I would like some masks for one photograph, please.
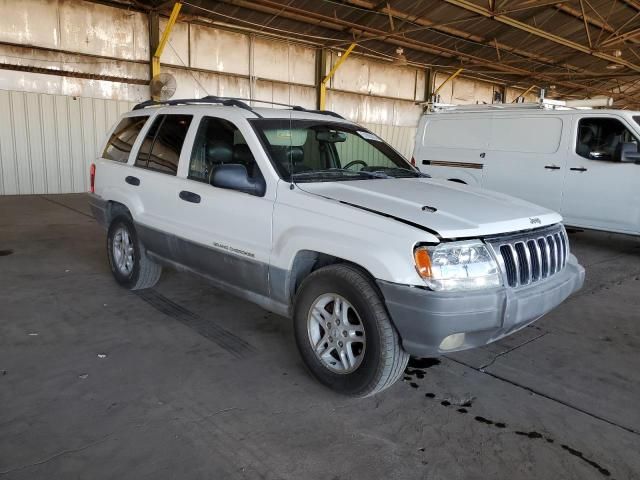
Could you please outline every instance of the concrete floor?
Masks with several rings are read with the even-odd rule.
[[[319,385],[306,373],[296,350],[290,322],[217,291],[195,277],[166,270],[157,288],[137,295],[123,290],[112,280],[105,256],[105,234],[89,215],[84,195],[0,197],[0,252],[0,275],[0,479],[133,479],[154,478],[342,479],[379,478],[418,479],[561,479],[640,478],[640,239],[587,231],[571,234],[573,249],[588,270],[585,288],[531,328],[488,347],[432,361],[414,362],[405,380],[377,397],[360,401],[338,396]]]

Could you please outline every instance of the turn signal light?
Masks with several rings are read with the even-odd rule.
[[[431,278],[432,274],[431,260],[428,252],[425,247],[420,247],[422,248],[417,248],[414,252],[414,257],[417,273],[423,278]]]
[[[91,164],[90,169],[90,191],[91,193],[95,193],[95,180],[96,168],[95,164]]]

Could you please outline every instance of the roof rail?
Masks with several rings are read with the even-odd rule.
[[[299,106],[294,106],[293,105],[292,110],[296,111],[300,111],[310,113],[325,115],[332,116],[344,120],[345,118],[337,113],[332,111],[326,110],[319,110],[307,109],[303,107]]]
[[[189,105],[190,104],[220,104],[224,106],[234,106],[254,113],[257,117],[261,118],[263,117],[256,112],[247,104],[239,99],[214,96],[207,96],[200,99],[177,99],[162,101],[149,100],[138,104],[133,107],[133,110],[138,110],[153,106]]]
[[[270,101],[266,101],[255,99],[211,96],[207,96],[200,99],[177,99],[162,101],[149,100],[140,103],[134,106],[133,110],[143,109],[148,107],[157,106],[185,105],[192,104],[220,104],[224,106],[233,106],[250,111],[260,118],[263,117],[252,109],[246,102],[255,102],[288,107],[292,110],[331,116],[344,120],[344,117],[332,111],[324,110],[317,110],[307,109],[301,106],[287,104]]]

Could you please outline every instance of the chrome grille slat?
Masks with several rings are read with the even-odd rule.
[[[560,272],[566,265],[569,253],[569,247],[568,238],[564,229],[560,224],[526,233],[489,239],[487,241],[498,260],[498,264],[505,280],[505,284],[513,288],[523,287],[543,280]]]
[[[512,257],[514,261],[515,269],[515,285],[513,286],[518,286],[520,282],[520,264],[517,252],[513,244],[507,244],[507,246],[511,251]]]
[[[534,239],[527,241],[530,252],[531,250],[534,254],[532,257],[532,282],[540,280],[541,276],[542,262],[542,258],[540,248],[538,242]]]

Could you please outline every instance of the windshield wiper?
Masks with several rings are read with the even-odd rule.
[[[385,169],[385,173],[388,173],[394,171],[398,171],[405,172],[411,174],[416,177],[423,178],[431,178],[431,175],[422,172],[418,170],[411,169],[402,167],[390,167]],[[392,173],[390,176],[393,177]]]
[[[347,174],[350,176],[360,176],[364,175],[370,178],[390,178],[386,173],[381,171],[377,171],[373,172],[360,170],[361,171],[355,171],[342,168],[330,168],[328,169],[316,170],[301,172],[296,172],[291,176],[299,178],[302,177],[321,177],[327,174],[334,174],[338,175]]]

